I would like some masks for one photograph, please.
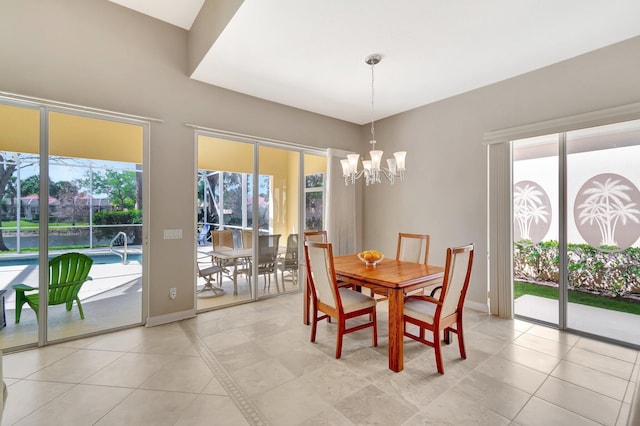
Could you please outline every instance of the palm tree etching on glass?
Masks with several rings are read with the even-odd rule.
[[[514,185],[513,200],[514,228],[514,241],[529,240],[535,243],[540,242],[548,232],[550,225],[550,221],[551,207],[549,198],[544,189],[538,183],[531,181],[520,181]]]
[[[605,173],[593,177],[586,182],[578,192],[576,198],[574,214],[576,218],[576,224],[581,235],[589,244],[595,247],[601,246],[627,248],[635,242],[640,234],[640,211],[637,207],[640,202],[640,192],[636,186],[626,178],[617,174]]]

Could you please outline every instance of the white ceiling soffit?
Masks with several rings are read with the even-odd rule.
[[[167,22],[184,29],[189,30],[203,5],[205,0],[109,0],[109,1],[137,11],[163,21]]]
[[[190,77],[213,85],[302,109],[360,124],[371,121],[371,71],[363,58],[376,52],[382,55],[382,62],[375,66],[375,118],[379,119],[500,81],[624,40],[640,35],[640,0],[462,0],[452,1],[430,0],[246,0]],[[182,10],[183,0],[175,0],[176,12]],[[150,5],[167,2],[137,0]],[[121,5],[135,0],[120,0]]]

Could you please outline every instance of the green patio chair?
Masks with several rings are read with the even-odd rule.
[[[84,282],[93,279],[88,275],[93,262],[91,258],[83,254],[75,252],[69,252],[53,258],[49,261],[49,281],[48,306],[66,304],[67,311],[71,311],[74,299],[76,301],[81,318],[84,319],[84,315],[81,303],[78,294]],[[38,313],[39,299],[38,288],[29,286],[24,284],[16,284],[12,286],[16,293],[15,323],[19,323],[23,305],[26,303],[35,311],[37,319]],[[27,294],[25,293],[34,291],[36,292]]]

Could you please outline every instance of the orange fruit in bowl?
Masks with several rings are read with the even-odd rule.
[[[379,261],[383,258],[383,254],[378,251],[378,250],[373,249],[371,250],[365,250],[358,253],[358,257],[359,257],[364,261],[368,263],[374,263]]]

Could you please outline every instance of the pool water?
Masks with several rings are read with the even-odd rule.
[[[5,259],[3,255],[0,255],[0,267],[5,266],[36,265],[38,265],[38,257],[36,256],[15,257],[15,255],[8,255]],[[94,264],[113,264],[122,263],[122,258],[118,255],[109,253],[101,254],[92,253],[88,255],[94,260]],[[127,261],[130,262],[141,263],[142,259],[142,255],[138,253],[129,253],[127,256]],[[55,257],[54,255],[49,258]]]

